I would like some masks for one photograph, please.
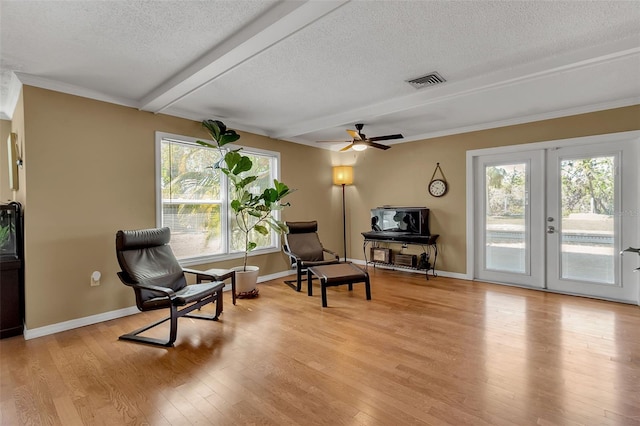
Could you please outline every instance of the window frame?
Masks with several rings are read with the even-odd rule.
[[[244,257],[244,252],[230,252],[230,231],[232,216],[229,198],[229,191],[228,178],[221,172],[220,180],[222,237],[223,253],[210,255],[183,257],[177,257],[181,265],[185,266],[196,265],[227,260],[238,259]],[[163,214],[162,185],[162,157],[161,153],[163,141],[167,140],[203,148],[197,142],[198,138],[164,132],[155,131],[155,169],[154,173],[155,187],[155,199],[156,227],[166,226],[162,223]],[[230,144],[223,147],[223,152],[240,148],[245,154],[269,156],[273,164],[271,172],[272,178],[280,181],[280,152],[267,150],[236,144]],[[273,253],[281,252],[281,240],[279,235],[271,232],[272,244],[268,247],[254,249],[249,253],[249,257]],[[281,212],[276,210],[272,214],[275,219],[280,220]]]

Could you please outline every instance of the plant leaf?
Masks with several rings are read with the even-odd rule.
[[[252,167],[253,166],[252,162],[250,158],[246,156],[242,156],[236,152],[233,152],[240,158],[236,162],[233,167],[229,166],[233,173],[237,175],[243,172],[249,171]]]
[[[257,179],[257,176],[247,176],[240,181],[236,183],[235,184],[236,187],[244,188],[245,187],[249,184],[253,182]]]
[[[197,140],[196,143],[202,146],[204,146],[210,148],[217,148],[216,146],[209,143],[205,141]]]
[[[279,198],[279,194],[277,190],[277,189],[272,188],[268,188],[266,189],[265,189],[262,196],[266,203],[272,203],[276,202]]]
[[[220,146],[224,146],[225,145],[236,141],[241,138],[240,137],[239,133],[238,135],[234,130],[227,130],[227,131],[223,133],[220,137],[219,141],[218,141]]]
[[[230,151],[225,154],[224,159],[226,166],[231,170],[233,170],[236,164],[240,161],[241,157],[241,153],[240,155],[237,151]]]
[[[261,234],[266,236],[267,234],[268,236],[269,231],[265,226],[259,225],[258,224],[254,226],[254,229]]]
[[[221,121],[217,120],[213,120],[209,119],[202,122],[203,127],[205,128],[210,135],[214,141],[218,142],[220,138],[222,132],[226,131],[226,127]]]
[[[280,232],[287,232],[289,231],[288,227],[284,222],[273,219],[273,222],[275,222],[276,226],[279,228]]]

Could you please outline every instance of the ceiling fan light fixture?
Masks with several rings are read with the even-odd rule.
[[[351,141],[346,141],[351,143],[338,151],[343,152],[352,149],[356,151],[363,151],[369,147],[378,148],[376,149],[386,150],[390,148],[390,146],[378,143],[376,142],[404,138],[403,134],[393,134],[381,136],[377,136],[369,138],[363,133],[361,131],[364,125],[364,124],[358,122],[355,126],[357,130],[346,130],[352,138]],[[337,141],[316,141],[319,142],[339,142]]]

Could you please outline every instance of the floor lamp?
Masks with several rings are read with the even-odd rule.
[[[346,235],[346,215],[345,192],[345,185],[353,185],[353,168],[350,166],[337,166],[333,168],[333,181],[334,185],[342,185],[342,203],[343,225],[343,239],[344,257],[345,263],[347,260]]]

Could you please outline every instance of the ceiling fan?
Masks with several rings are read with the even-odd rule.
[[[372,147],[384,150],[390,149],[390,146],[376,143],[378,141],[390,140],[403,138],[403,134],[397,134],[382,136],[378,136],[369,138],[361,132],[364,125],[365,124],[359,123],[355,124],[356,130],[345,130],[350,134],[353,140],[344,142],[350,142],[350,144],[340,150],[340,152],[346,151],[352,149],[359,151],[365,150],[368,147]],[[317,141],[322,143],[327,142],[335,143],[340,141]]]

